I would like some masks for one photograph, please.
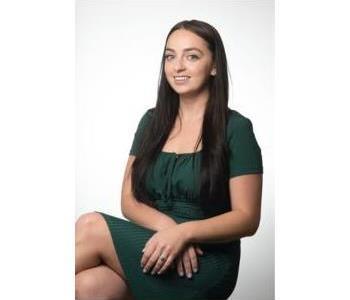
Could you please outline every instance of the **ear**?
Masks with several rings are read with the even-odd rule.
[[[215,76],[216,74],[216,67],[214,66],[210,74],[211,76]]]

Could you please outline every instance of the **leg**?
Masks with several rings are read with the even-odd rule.
[[[83,214],[77,221],[75,227],[76,234],[75,239],[75,252],[76,256],[75,265],[75,274],[87,269],[98,266],[103,263],[105,264],[125,280],[126,280],[125,275],[114,247],[112,238],[107,225],[103,217],[98,213],[93,212],[91,213]]]
[[[91,268],[78,273],[75,277],[75,298],[79,300],[132,300],[133,298],[129,291],[128,286],[120,276],[105,265],[100,265],[100,266]]]
[[[76,276],[80,275],[83,271],[100,266],[102,264],[106,265],[112,271],[118,275],[120,279],[124,281],[124,284],[119,284],[120,292],[119,290],[118,295],[124,295],[124,292],[126,284],[126,278],[117,254],[114,248],[113,241],[107,225],[103,217],[99,213],[93,212],[82,215],[76,222],[76,243],[75,247],[76,255],[76,261],[75,270]],[[81,291],[84,288],[80,288]]]

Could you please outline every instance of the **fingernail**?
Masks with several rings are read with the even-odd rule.
[[[194,268],[194,272],[197,272],[198,271],[197,268]]]
[[[183,272],[180,272],[180,273],[181,278],[184,274]]]
[[[192,276],[191,272],[190,274],[189,272],[187,275],[188,278],[191,278]]]
[[[145,269],[144,267],[143,272],[146,273],[147,271],[146,267]]]

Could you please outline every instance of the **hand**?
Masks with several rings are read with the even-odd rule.
[[[183,250],[187,243],[182,227],[176,225],[157,232],[147,241],[143,250],[143,255],[141,259],[141,267],[144,268],[144,273],[152,269],[151,274],[161,274],[167,270],[167,269],[182,250]]]
[[[185,269],[188,278],[192,278],[192,271],[196,273],[198,270],[198,266],[199,266],[197,258],[197,254],[203,255],[203,252],[199,246],[196,246],[190,245],[177,257],[176,261],[178,274],[182,277],[185,273],[184,272]]]

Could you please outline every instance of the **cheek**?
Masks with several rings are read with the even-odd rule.
[[[164,67],[164,71],[167,79],[169,80],[171,76],[170,68],[166,65]]]
[[[199,82],[205,81],[208,76],[207,75],[208,72],[206,68],[201,68],[203,69],[198,69],[194,72],[192,74],[194,75],[194,79]]]
[[[166,74],[169,74],[173,72],[174,71],[174,67],[171,62],[165,62],[164,65],[164,70]]]

